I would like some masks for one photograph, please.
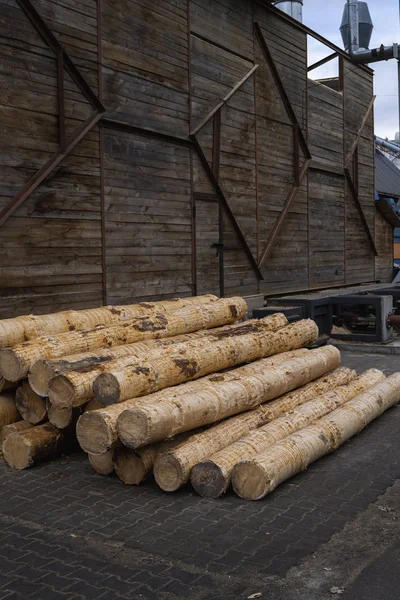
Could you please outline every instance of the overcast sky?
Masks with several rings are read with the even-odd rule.
[[[375,72],[375,93],[377,97],[375,105],[375,134],[385,138],[394,139],[395,132],[399,130],[397,83],[397,61],[392,60],[371,65]],[[343,47],[342,41],[339,29],[345,4],[345,0],[304,0],[303,19],[304,23],[337,45]],[[379,44],[390,45],[396,42],[400,43],[399,8],[399,0],[369,0],[368,4],[374,26],[370,48],[380,47]],[[309,37],[309,65],[332,52]],[[336,65],[328,65],[312,72],[312,78],[336,76]]]

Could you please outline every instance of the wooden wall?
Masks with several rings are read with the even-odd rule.
[[[130,302],[209,292],[229,294],[275,294],[379,279],[389,281],[392,260],[386,226],[375,216],[373,174],[373,118],[372,114],[360,139],[358,157],[359,198],[380,253],[376,261],[343,174],[344,160],[360,128],[372,96],[372,74],[343,58],[344,90],[307,80],[307,43],[304,31],[253,0],[117,0],[62,0],[29,0],[105,107],[102,123],[91,128],[75,147],[0,227],[0,316]],[[0,89],[0,211],[60,148],[60,121],[56,55],[29,20],[18,0],[0,0],[0,73],[4,84]],[[293,121],[254,30],[257,21],[297,120],[310,149],[314,162],[298,191],[271,250],[257,273],[262,254],[296,180],[295,167],[297,160]],[[90,118],[94,108],[64,68],[65,127],[67,139]],[[218,121],[212,118],[196,136],[206,158],[210,175],[189,139],[189,135],[255,65],[259,67],[221,108]],[[214,176],[232,213],[222,208]],[[304,151],[298,150],[299,168],[306,160]]]

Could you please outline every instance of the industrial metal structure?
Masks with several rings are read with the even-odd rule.
[[[374,206],[373,70],[357,65],[352,57],[265,0],[159,0],[153,4],[142,0],[64,0],[62,4],[44,0],[0,0],[2,73],[0,121],[2,142],[0,233],[1,240],[0,317],[30,312],[42,312],[214,292],[223,295],[278,294],[392,279],[391,227]],[[339,63],[339,77],[328,85],[308,78],[314,68],[335,57]],[[307,35],[326,44],[330,56],[308,67]]]

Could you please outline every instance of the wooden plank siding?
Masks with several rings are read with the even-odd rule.
[[[224,295],[278,294],[359,282],[390,281],[393,258],[390,227],[374,209],[373,113],[361,134],[356,155],[359,199],[379,252],[375,259],[344,175],[344,161],[358,133],[373,94],[373,74],[344,58],[344,89],[307,79],[307,43],[305,31],[254,0],[81,0],[30,0],[31,4],[105,108],[104,124],[94,126],[61,162],[0,227],[0,318],[28,312],[40,313],[64,309],[167,298],[224,290]],[[0,211],[60,149],[62,119],[59,112],[57,57],[25,14],[17,0],[0,0]],[[296,147],[295,127],[254,32],[254,22],[258,23],[314,162],[298,189],[278,235],[261,269],[264,280],[260,280],[251,258],[258,262],[296,181],[296,172],[305,162],[304,152]],[[65,137],[73,136],[97,109],[74,77],[63,68]],[[256,70],[220,109],[218,118],[209,120],[196,137],[234,217],[221,208],[219,193],[190,141],[190,134],[257,64]]]

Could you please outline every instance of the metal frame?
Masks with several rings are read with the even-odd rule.
[[[312,159],[307,142],[302,132],[301,128],[274,61],[258,22],[253,23],[255,35],[265,60],[270,69],[272,75],[285,108],[294,130],[294,170],[295,184],[290,190],[281,212],[274,225],[270,234],[267,242],[262,250],[259,262],[259,267],[263,266],[270,253],[279,234],[286,217],[308,172]],[[305,162],[300,169],[300,147],[305,157]]]

